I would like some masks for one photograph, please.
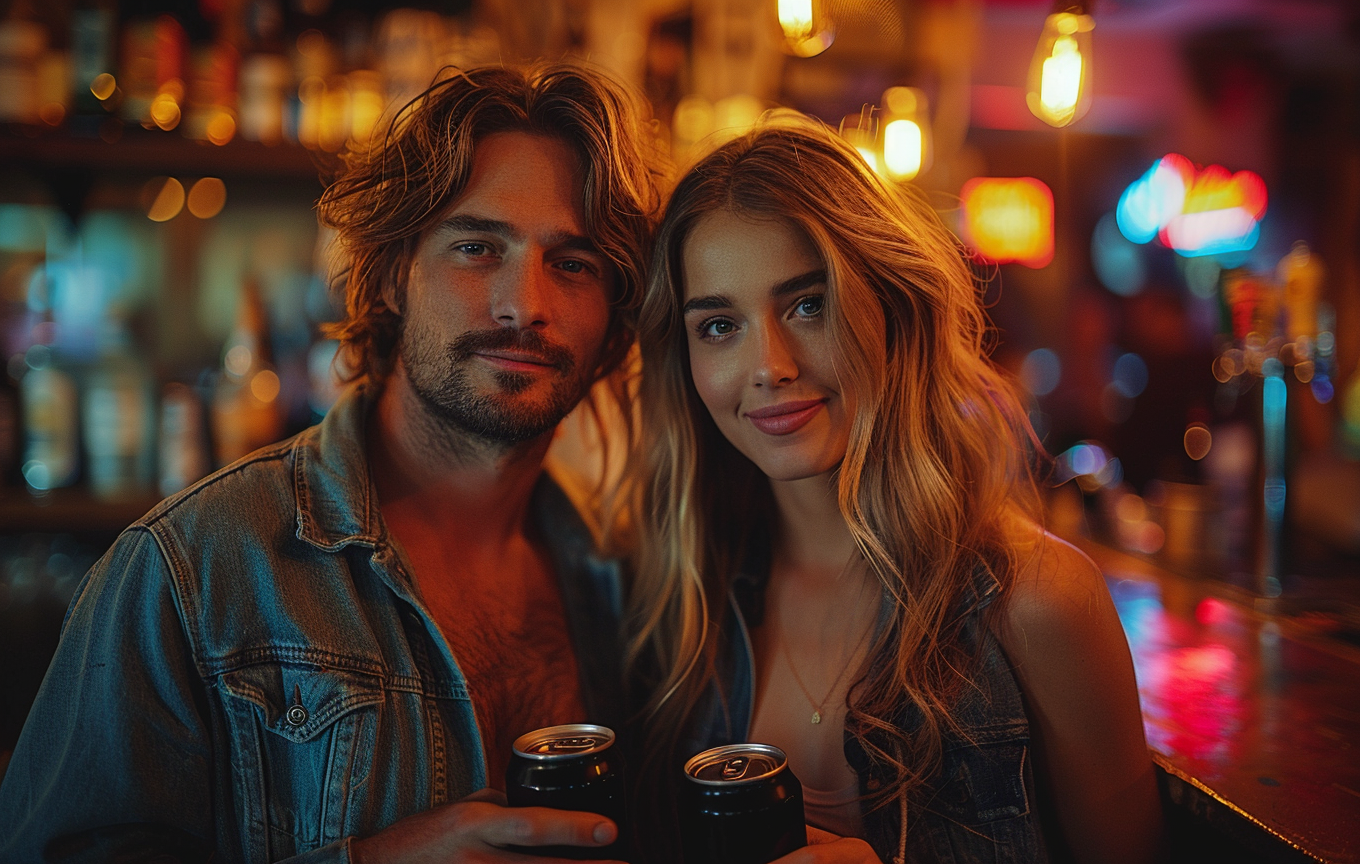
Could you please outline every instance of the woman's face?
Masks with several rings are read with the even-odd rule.
[[[698,393],[724,436],[774,481],[792,481],[823,474],[839,466],[847,449],[850,421],[833,367],[831,338],[825,315],[826,272],[814,246],[801,230],[790,223],[719,211],[700,218],[683,247],[684,292],[683,311],[693,378]]]

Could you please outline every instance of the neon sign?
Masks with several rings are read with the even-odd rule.
[[[1183,256],[1192,257],[1248,250],[1254,247],[1259,236],[1259,223],[1267,208],[1267,189],[1260,176],[1250,171],[1231,173],[1221,166],[1213,165],[1198,171],[1188,158],[1172,153],[1157,161],[1148,171],[1125,190],[1116,209],[1116,220],[1121,233],[1133,243],[1149,243],[1154,237]]]

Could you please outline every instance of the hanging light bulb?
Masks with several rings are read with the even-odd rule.
[[[1054,127],[1067,126],[1084,115],[1090,104],[1091,32],[1095,24],[1083,3],[1071,4],[1059,0],[1059,9],[1048,16],[1030,67],[1027,100],[1030,110],[1040,119]]]
[[[930,129],[925,95],[920,89],[905,87],[892,87],[885,92],[883,98],[884,113],[883,126],[882,162],[885,173],[889,178],[900,181],[910,181],[930,165]]]
[[[788,53],[801,57],[812,57],[826,50],[834,42],[835,32],[834,24],[826,13],[826,0],[777,0],[777,15],[784,37],[784,47]]]

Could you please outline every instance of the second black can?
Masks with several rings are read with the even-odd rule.
[[[513,753],[506,772],[506,796],[510,806],[538,806],[556,809],[597,813],[614,821],[619,830],[618,841],[606,847],[581,847],[549,846],[518,850],[526,853],[577,860],[625,859],[626,842],[625,781],[622,761],[615,744],[615,733],[606,727],[588,724],[572,724],[545,728],[521,736],[513,743]]]
[[[761,744],[739,744],[709,749],[689,759],[685,765],[685,782],[681,791],[680,812],[685,864],[765,864],[807,845],[801,784],[788,766],[784,752],[775,747]]]

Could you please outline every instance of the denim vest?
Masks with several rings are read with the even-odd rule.
[[[1049,860],[1037,813],[1029,749],[1029,726],[1016,676],[994,637],[983,624],[982,612],[997,594],[991,575],[980,571],[963,628],[965,647],[978,649],[980,661],[970,686],[965,690],[953,712],[966,736],[946,735],[940,768],[904,802],[900,799],[874,809],[862,804],[864,836],[883,862],[951,864],[1040,864]],[[721,643],[726,649],[717,666],[719,691],[696,714],[700,719],[683,748],[687,754],[723,744],[747,741],[754,711],[754,660],[746,620],[759,620],[763,603],[761,587],[751,578],[736,579]],[[891,773],[871,762],[857,739],[847,731],[844,738],[844,757],[858,776],[861,796],[869,796],[891,781]],[[895,722],[904,731],[919,728],[922,718],[915,706],[905,706]]]
[[[57,650],[0,787],[0,861],[99,860],[163,851],[180,860],[348,862],[350,837],[368,835],[404,817],[463,797],[488,784],[482,744],[466,682],[442,634],[423,605],[382,522],[366,465],[363,432],[373,392],[362,384],[348,390],[319,426],[253,454],[166,501],[129,528],[86,576],[71,605]],[[621,716],[617,631],[620,591],[616,564],[596,558],[590,534],[563,492],[545,476],[533,492],[532,515],[556,568],[578,661],[581,693],[591,721],[614,726]]]

